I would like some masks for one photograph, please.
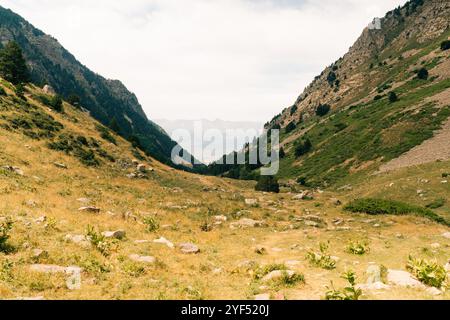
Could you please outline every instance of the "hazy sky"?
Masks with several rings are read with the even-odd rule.
[[[285,107],[290,106],[308,83],[328,65],[344,54],[372,19],[405,2],[404,0],[176,0],[1,0],[1,5],[12,9],[40,29],[56,38],[85,65],[106,77],[122,80],[129,89],[136,93],[149,118],[184,119],[197,119],[254,120],[266,122]]]

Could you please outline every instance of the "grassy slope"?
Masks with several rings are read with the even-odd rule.
[[[439,128],[450,115],[450,108],[437,106],[431,102],[426,102],[426,99],[446,90],[450,90],[450,80],[446,78],[423,80],[414,79],[414,70],[423,66],[430,70],[448,59],[448,53],[440,53],[439,43],[450,36],[450,32],[446,32],[441,37],[424,45],[410,45],[419,50],[416,54],[402,60],[397,60],[390,66],[378,66],[372,83],[367,84],[367,91],[354,99],[355,104],[341,109],[323,119],[314,118],[303,124],[289,136],[282,135],[282,141],[304,129],[312,126],[306,133],[315,147],[311,154],[300,159],[295,159],[293,148],[294,143],[289,143],[286,147],[288,155],[281,163],[280,178],[306,177],[311,185],[342,185],[347,183],[350,174],[357,174],[362,165],[363,175],[378,167],[380,163],[393,159],[433,136],[433,131]],[[378,101],[360,102],[366,97],[373,99],[372,89],[379,87],[382,98]],[[387,93],[393,90],[400,96],[400,101],[393,103],[388,102]],[[426,58],[425,57],[434,51],[439,57]],[[367,72],[368,66],[364,64],[359,72]],[[395,53],[395,58],[411,48],[407,47],[404,51]],[[385,51],[383,55],[392,56],[392,52]],[[419,110],[410,108],[413,106],[417,106]],[[387,89],[393,86],[395,89]]]
[[[13,165],[21,168],[26,175],[20,176],[4,170],[0,171],[0,217],[12,217],[14,225],[9,242],[16,250],[10,254],[0,253],[0,298],[9,298],[42,296],[47,299],[197,299],[208,298],[213,299],[250,298],[259,293],[283,293],[287,299],[320,299],[325,293],[325,287],[332,279],[337,286],[341,286],[340,274],[349,269],[355,270],[361,281],[365,280],[364,272],[371,260],[389,267],[404,269],[409,253],[439,260],[439,264],[446,262],[450,240],[440,237],[448,228],[419,217],[375,217],[376,221],[366,222],[373,217],[347,214],[330,203],[330,198],[336,196],[345,202],[360,196],[386,196],[388,190],[390,196],[422,205],[427,201],[417,198],[418,178],[431,180],[422,188],[427,190],[427,200],[448,195],[448,185],[440,184],[438,176],[449,168],[450,162],[445,162],[368,178],[354,182],[355,188],[350,192],[317,194],[315,201],[292,201],[292,194],[268,195],[254,192],[250,183],[193,175],[166,167],[151,159],[143,161],[157,170],[146,180],[130,180],[124,176],[130,171],[120,169],[118,160],[135,158],[128,143],[117,137],[118,146],[111,145],[100,137],[95,122],[85,114],[65,104],[66,114],[56,114],[31,99],[36,112],[50,115],[64,126],[62,133],[84,136],[98,140],[101,147],[116,159],[115,163],[102,159],[99,167],[87,167],[75,156],[48,149],[46,145],[50,138],[33,139],[23,133],[22,129],[11,131],[0,128],[0,166]],[[291,268],[305,275],[306,284],[270,284],[267,289],[261,289],[261,281],[255,280],[250,271],[236,266],[244,260],[251,260],[260,265],[297,260],[299,264]],[[128,238],[117,243],[110,256],[105,257],[92,247],[85,248],[63,240],[67,234],[85,234],[88,225],[94,226],[98,231],[124,229]],[[45,275],[29,272],[29,265],[35,262],[65,266],[76,265],[84,269],[82,276],[82,290],[71,291],[66,288],[64,278],[56,275]],[[341,257],[336,270],[326,271],[310,266],[304,257],[309,248],[317,249],[319,241],[330,241],[330,254]],[[182,255],[179,250],[152,243],[136,244],[134,240],[153,240],[162,235],[174,243],[195,242],[202,251],[197,255]],[[365,292],[365,299],[390,298],[433,298],[423,290],[395,288],[381,294]],[[268,227],[234,231],[228,227],[240,210],[248,210],[243,216],[267,221]],[[344,252],[349,240],[369,240],[371,253],[359,258]],[[292,219],[309,213],[318,215],[326,221],[330,230],[309,227]],[[225,214],[229,221],[210,232],[202,232],[200,227],[210,215]],[[7,118],[12,112],[26,117],[27,111],[14,101],[13,93],[7,89],[9,96],[1,99],[10,108],[0,113]],[[76,200],[83,197],[91,198],[91,203],[103,209],[99,215],[78,212],[82,204]],[[133,253],[157,257],[158,263],[152,266],[133,262],[127,257]],[[142,219],[154,214],[162,227],[155,233],[148,233]],[[350,230],[342,231],[334,229],[333,221],[336,217],[343,219]],[[48,256],[37,260],[32,257],[32,251],[35,247],[48,251]],[[253,208],[244,205],[244,198],[257,198],[260,204]],[[262,256],[255,253],[253,247],[263,244],[269,252]],[[69,166],[67,170],[56,168],[53,162],[61,162]],[[448,203],[436,212],[449,215]],[[430,249],[429,244],[436,242],[441,244],[441,249]],[[35,220],[44,215],[48,218],[45,224]],[[396,233],[403,233],[404,239],[396,238]],[[447,294],[438,298],[450,298]],[[387,189],[390,182],[396,183]]]

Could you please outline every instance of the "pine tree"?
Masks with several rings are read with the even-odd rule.
[[[114,117],[113,117],[109,125],[109,128],[116,133],[120,133],[121,129],[120,131],[120,126],[119,126],[116,118]]]
[[[29,81],[29,73],[24,56],[22,50],[19,45],[15,42],[9,42],[0,52],[0,76],[6,80],[16,85],[20,83],[25,83]]]

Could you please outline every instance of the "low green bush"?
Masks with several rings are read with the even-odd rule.
[[[372,215],[403,215],[414,214],[420,216],[426,217],[436,222],[446,225],[450,225],[443,217],[441,217],[429,209],[418,206],[412,205],[397,201],[380,199],[368,198],[363,198],[361,199],[357,199],[351,202],[344,207],[344,210],[355,213],[364,213]]]
[[[447,273],[444,267],[440,265],[435,261],[426,261],[428,260],[414,258],[410,255],[407,265],[407,270],[411,272],[418,280],[427,285],[434,287],[439,288],[443,287],[447,279]]]

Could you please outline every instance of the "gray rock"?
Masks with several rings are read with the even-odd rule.
[[[51,95],[55,95],[56,93],[54,89],[51,85],[46,84],[43,88],[44,89],[42,89],[45,94]]]
[[[68,275],[66,282],[67,288],[70,290],[77,290],[81,288],[81,275],[82,269],[75,266],[65,267],[54,265],[50,265],[34,264],[30,266],[30,270],[34,272],[47,273],[52,274],[63,273]]]
[[[135,254],[133,254],[129,256],[130,259],[136,262],[143,263],[152,264],[156,262],[156,258],[155,258],[151,256],[142,256]]]
[[[245,199],[245,204],[249,206],[256,206],[258,203],[257,199]]]
[[[314,198],[313,195],[314,194],[310,191],[306,190],[307,191],[302,191],[302,192],[296,195],[291,199],[293,200],[310,200]]]
[[[416,279],[409,273],[405,271],[397,270],[388,270],[387,279],[388,283],[398,286],[404,287],[408,287],[425,289],[427,287],[426,286]]]
[[[333,205],[338,206],[342,205],[342,203],[339,199],[335,198],[331,198],[330,201]]]
[[[89,247],[91,244],[87,236],[83,235],[73,235],[69,234],[64,237],[65,241],[74,243],[82,245],[84,247]]]
[[[67,165],[66,165],[62,163],[55,162],[53,163],[57,168],[64,169],[68,169]]]
[[[123,230],[118,230],[116,231],[108,231],[102,232],[102,234],[105,238],[112,239],[122,240],[123,239],[126,237],[126,232]]]
[[[367,278],[367,284],[373,284],[378,282],[382,282],[381,275],[381,270],[380,266],[374,264],[370,264],[366,272]]]
[[[2,168],[6,170],[14,173],[21,176],[24,176],[24,172],[20,168],[13,166],[3,166]]]
[[[194,244],[190,243],[183,243],[179,245],[180,249],[183,254],[196,254],[200,253],[200,249]]]
[[[230,224],[230,228],[234,229],[245,228],[250,228],[263,227],[268,225],[263,221],[259,221],[251,219],[245,218],[243,218],[238,221]]]
[[[427,293],[433,296],[438,296],[443,294],[444,293],[440,290],[434,287],[431,287],[426,290]]]
[[[167,246],[168,247],[172,249],[174,248],[174,244],[165,238],[163,237],[161,237],[158,239],[153,240],[154,243],[162,244]]]
[[[296,274],[294,271],[290,270],[276,270],[271,272],[264,277],[262,279],[263,282],[267,282],[281,279],[285,276],[292,277],[296,275]]]
[[[81,212],[96,213],[100,213],[101,209],[93,206],[88,206],[86,207],[82,207],[78,209]]]
[[[450,232],[445,232],[447,233],[442,234],[443,237],[447,239],[450,239]]]

